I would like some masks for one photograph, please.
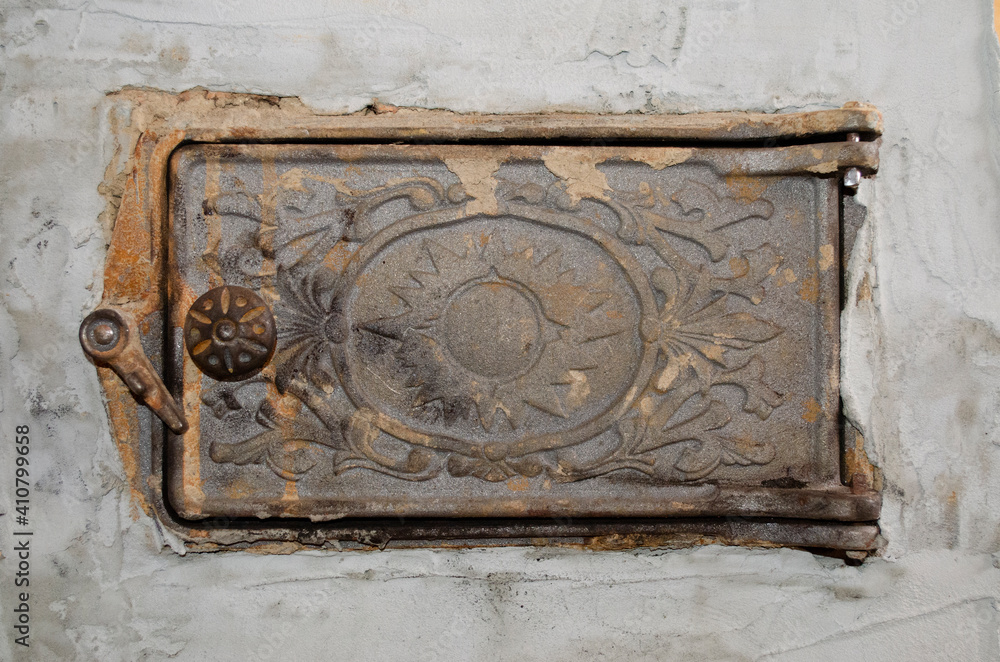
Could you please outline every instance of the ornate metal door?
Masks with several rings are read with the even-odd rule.
[[[276,136],[266,142],[197,141],[172,148],[163,185],[169,201],[163,218],[165,298],[162,347],[168,394],[158,401],[173,432],[150,433],[151,474],[166,493],[160,510],[187,536],[202,528],[209,541],[295,540],[315,544],[331,538],[418,539],[691,532],[730,538],[860,549],[874,545],[879,495],[842,474],[838,362],[843,177],[851,184],[877,167],[878,114],[864,107],[793,116],[685,117],[653,122],[549,117],[544,136],[494,118],[507,137],[500,141],[467,137],[491,130],[491,118],[459,118],[418,144],[412,130],[382,128],[381,141],[303,143]],[[105,352],[116,328],[109,306],[83,326],[84,347]],[[580,144],[582,132],[601,144]]]

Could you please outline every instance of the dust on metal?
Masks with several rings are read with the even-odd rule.
[[[170,235],[177,262],[176,289],[198,292],[217,280],[261,291],[275,311],[278,333],[274,367],[237,386],[195,379],[175,354],[175,372],[186,377],[185,389],[200,389],[200,445],[174,454],[167,476],[177,508],[189,516],[370,517],[765,515],[864,520],[873,512],[871,494],[855,494],[840,482],[837,385],[839,188],[836,176],[845,153],[866,161],[868,144],[842,143],[763,149],[516,146],[190,146],[175,153]],[[225,379],[221,359],[210,373],[195,350],[225,345],[218,339],[220,295],[217,289],[185,319],[185,343],[202,372]],[[193,489],[199,494],[197,511],[185,509]],[[185,482],[196,466],[200,483]]]
[[[478,530],[499,518],[555,517],[601,530],[594,517],[613,517],[612,530],[626,532],[636,517],[670,519],[663,530],[699,531],[739,543],[815,544],[843,549],[871,549],[880,499],[862,479],[839,479],[836,301],[839,298],[838,181],[853,167],[870,176],[877,168],[878,111],[866,106],[788,116],[706,115],[655,119],[567,117],[473,118],[400,109],[398,113],[346,118],[279,117],[282,110],[254,110],[255,126],[213,125],[209,116],[170,124],[169,117],[145,138],[136,176],[151,181],[150,195],[123,203],[109,260],[109,274],[165,232],[169,284],[167,371],[196,428],[165,441],[166,494],[183,517],[205,518],[204,529],[172,518],[151,495],[161,517],[187,539],[225,545],[261,539],[319,544],[325,539],[505,538],[524,525]],[[256,292],[276,314],[277,350],[272,361],[240,382],[220,382],[203,375],[185,351],[184,315],[198,295],[223,283]],[[175,157],[167,225],[167,154],[185,140],[513,140],[513,145],[207,146],[205,159],[186,171]],[[134,273],[162,287],[139,302],[113,278],[105,298],[128,308],[153,311],[166,290],[153,249],[146,271]],[[559,141],[599,135],[666,146],[558,148]],[[625,330],[611,336],[596,372],[589,352],[574,350],[601,339],[619,314]],[[785,147],[719,145],[773,137],[795,139]],[[265,531],[216,517],[275,518]],[[745,524],[739,537],[718,528],[719,517]],[[451,529],[396,517],[445,518]],[[116,419],[116,429],[135,436],[141,426]],[[538,535],[576,534],[557,523]],[[114,330],[94,329],[94,341],[107,342]],[[570,319],[560,307],[577,307],[584,320]],[[551,141],[535,148],[515,141]]]

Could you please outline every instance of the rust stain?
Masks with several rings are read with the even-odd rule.
[[[200,471],[201,452],[200,435],[201,373],[185,352],[183,358],[183,370],[184,378],[183,403],[185,415],[189,424],[189,429],[183,436],[183,475],[182,479],[184,504],[189,515],[200,514],[205,498]],[[190,306],[184,306],[185,310]]]
[[[154,283],[152,272],[153,260],[151,253],[152,239],[149,227],[146,221],[145,201],[141,193],[145,187],[145,179],[140,172],[134,172],[128,179],[108,250],[104,289],[106,293],[105,297],[109,302],[121,304],[140,301],[150,293]]]
[[[755,202],[765,193],[769,186],[768,182],[759,177],[753,177],[736,174],[732,174],[725,177],[725,183],[730,195],[744,203],[749,204]]]
[[[870,460],[865,449],[865,439],[861,432],[848,424],[845,431],[844,450],[844,461],[845,473],[852,485],[855,489],[863,485],[878,491],[883,490],[883,478],[882,473]]]
[[[785,217],[793,227],[798,227],[805,221],[805,215],[803,210],[799,208],[795,208],[786,212]]]
[[[247,498],[253,496],[257,489],[253,482],[248,480],[244,475],[239,475],[227,484],[223,489],[227,498],[235,500]]]
[[[584,544],[560,544],[562,546],[593,551],[620,551],[632,549],[653,547],[662,548],[680,548],[710,544],[735,544],[726,538],[718,536],[708,536],[696,534],[672,533],[670,534],[612,534],[600,536],[586,537]],[[761,540],[746,540],[740,539],[738,545],[746,547],[769,548],[777,548],[783,545]]]
[[[205,215],[206,233],[206,250],[202,257],[208,267],[209,288],[217,287],[224,284],[219,268],[219,246],[222,236],[222,220],[220,215],[213,212]],[[205,201],[214,201],[218,199],[221,189],[221,165],[219,153],[207,153],[205,166],[206,170]]]
[[[863,301],[872,301],[872,290],[871,288],[869,274],[865,273],[861,282],[857,289],[855,305],[860,305]]]
[[[660,392],[666,392],[678,377],[688,368],[694,365],[694,358],[691,352],[680,355],[669,361],[666,366],[660,374],[655,385],[656,390]],[[648,414],[652,412],[653,403],[651,398],[646,398],[641,405],[645,405],[647,400],[649,401],[649,412],[643,411]],[[706,350],[715,346],[709,345],[705,345]]]
[[[648,417],[655,411],[656,401],[651,395],[642,399],[638,404],[639,409],[644,417]]]
[[[105,274],[105,302],[128,307],[138,320],[162,308],[163,275],[161,230],[166,211],[165,171],[172,150],[184,140],[217,141],[233,138],[283,136],[287,138],[359,136],[430,137],[456,129],[474,135],[476,123],[484,120],[444,112],[397,109],[373,103],[368,120],[391,119],[396,123],[390,133],[378,126],[370,129],[356,116],[328,118],[316,116],[296,99],[192,90],[177,95],[147,90],[128,89],[111,95],[116,102],[131,107],[129,122],[116,124],[116,153],[132,153],[128,163],[117,173],[110,164],[101,191],[107,201],[103,219],[114,218]],[[130,394],[110,370],[99,370],[108,401],[108,413],[135,501],[149,514],[148,487],[138,465],[138,409]],[[570,198],[603,197],[608,184],[597,166],[600,160],[582,161],[563,151],[545,162],[553,173],[565,181]],[[861,117],[877,132],[882,124],[876,110],[857,104],[833,117],[805,121],[795,116],[752,116],[757,131],[802,134],[849,115]],[[200,450],[193,432],[183,436],[184,494],[193,513],[201,504]],[[719,115],[681,130],[681,134],[696,137],[726,136],[733,125],[747,122],[746,115],[725,117]],[[198,429],[200,389],[184,357],[184,407],[194,432]],[[532,127],[525,135],[542,136],[574,118],[557,119],[513,117],[490,120],[508,124],[514,129],[526,123]],[[640,159],[657,169],[685,161],[693,150],[658,150]],[[252,544],[248,552],[287,553],[310,546],[297,543]],[[172,305],[190,304],[195,298],[184,283],[173,282]],[[633,545],[677,543],[677,535],[661,539],[633,537]],[[613,536],[587,539],[594,549],[615,544]],[[190,538],[208,538],[210,532],[192,528],[184,533]],[[277,178],[272,165],[265,175],[267,187],[274,187]],[[270,222],[273,226],[273,195],[261,201],[262,208],[270,205]],[[331,269],[350,259],[347,254],[332,259]],[[206,551],[225,548],[208,542],[201,547]],[[662,126],[673,127],[677,119],[663,119]],[[620,130],[622,136],[635,136],[628,127]],[[628,125],[629,118],[613,120]]]
[[[565,397],[566,404],[571,409],[577,409],[583,405],[590,394],[591,390],[587,375],[584,371],[578,370],[568,370],[567,377],[570,381],[570,388]]]
[[[324,257],[323,264],[328,268],[335,273],[341,273],[355,253],[357,249],[349,242],[343,240],[336,243],[327,255]]]
[[[812,423],[816,422],[823,409],[819,402],[814,398],[809,398],[803,403],[804,411],[801,418],[807,422]]]
[[[518,477],[513,477],[506,482],[506,486],[508,490],[516,492],[525,491],[530,489],[530,481],[525,477],[522,476]]]
[[[740,278],[746,276],[750,270],[750,264],[748,259],[741,255],[741,256],[730,258],[729,262],[729,266],[734,278]]]
[[[286,480],[283,495],[280,500],[285,503],[285,513],[291,513],[292,506],[286,502],[291,502],[298,503],[299,497],[297,487],[297,482],[293,480]]]
[[[545,286],[537,286],[534,291],[548,302],[552,313],[557,319],[572,318],[574,311],[580,310],[593,294],[588,287],[574,284],[572,280],[566,279],[561,279],[555,283]]]
[[[299,543],[287,542],[268,542],[264,543],[257,543],[242,550],[253,554],[280,555],[288,555],[298,551],[311,548],[310,546],[306,546]]]
[[[802,300],[808,303],[815,304],[819,298],[819,279],[817,274],[813,273],[802,280],[799,291],[799,295]]]
[[[250,127],[233,127],[232,132],[233,136],[242,139],[253,139],[259,136],[259,132],[256,128]]]
[[[834,264],[834,248],[832,244],[826,244],[819,247],[820,258],[818,264],[821,271],[826,271]]]

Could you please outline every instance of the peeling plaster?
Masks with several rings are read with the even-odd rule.
[[[465,215],[486,214],[495,216],[498,212],[498,202],[496,196],[497,181],[493,176],[499,169],[501,162],[500,158],[491,160],[485,159],[446,159],[445,164],[459,179],[464,189],[464,194],[473,199],[465,204]]]
[[[604,174],[596,167],[601,161],[600,157],[595,157],[590,149],[580,148],[556,147],[548,151],[543,157],[544,164],[553,174],[565,181],[566,187],[565,192],[573,203],[578,203],[582,197],[592,197],[600,199],[607,199],[606,191],[610,188]]]

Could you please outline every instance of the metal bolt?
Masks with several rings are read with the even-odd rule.
[[[102,322],[96,325],[95,325],[92,332],[95,340],[102,345],[108,345],[115,339],[116,331],[111,325],[110,323]]]
[[[843,182],[845,187],[852,191],[856,191],[862,179],[862,172],[857,168],[849,168],[844,174]],[[860,142],[860,136],[857,132],[847,133],[846,140],[849,142]]]
[[[228,319],[223,319],[216,324],[215,331],[215,335],[219,340],[226,341],[233,340],[236,336],[238,330],[236,324],[232,321]]]
[[[112,309],[99,309],[86,317],[80,328],[80,341],[83,348],[90,356],[99,361],[109,361],[121,352],[125,344],[122,339],[127,339],[127,333],[125,321],[118,312]]]

